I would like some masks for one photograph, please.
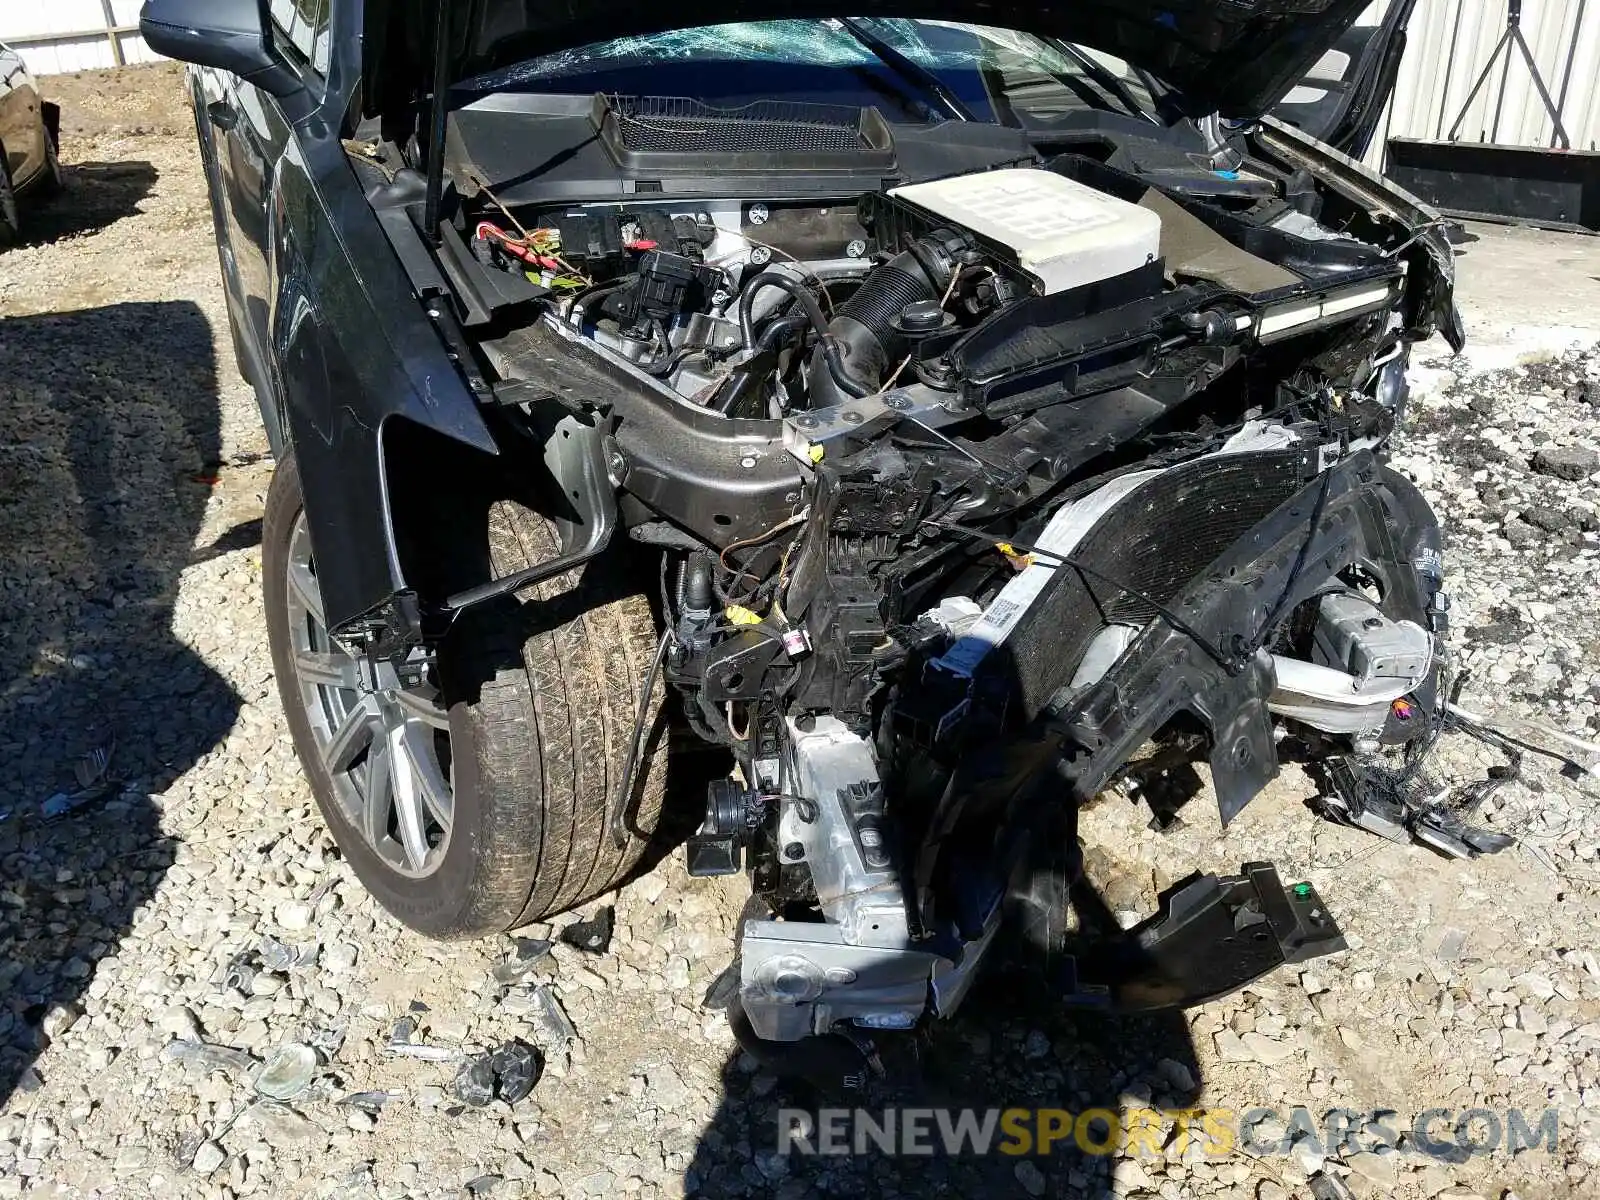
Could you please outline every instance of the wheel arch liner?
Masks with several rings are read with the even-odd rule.
[[[1371,452],[1362,451],[1328,468],[1245,534],[1168,605],[1214,646],[1228,651],[1239,646],[1238,658],[1225,668],[1188,636],[1163,619],[1153,619],[1116,664],[1102,678],[1045,719],[1061,735],[1064,751],[1061,772],[1076,800],[1088,799],[1104,788],[1138,747],[1178,712],[1191,712],[1211,729],[1213,781],[1224,826],[1275,776],[1278,766],[1267,703],[1276,682],[1271,656],[1255,644],[1272,612],[1286,616],[1347,564],[1374,562],[1392,567],[1383,608],[1394,616],[1426,622],[1427,599],[1422,582],[1394,532],[1416,516],[1416,497],[1396,495]],[[1321,488],[1328,488],[1315,530],[1308,530],[1308,515]],[[1048,624],[1035,624],[1033,637],[1044,637]]]

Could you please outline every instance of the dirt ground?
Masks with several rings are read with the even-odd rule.
[[[1169,1114],[1157,1153],[1123,1155],[793,1158],[775,1152],[776,1112],[799,1098],[738,1053],[723,1018],[700,1001],[730,957],[741,882],[688,880],[673,859],[616,895],[617,932],[606,955],[558,948],[510,988],[491,973],[517,950],[509,940],[432,944],[398,926],[368,900],[324,832],[293,758],[272,681],[259,598],[258,520],[272,466],[252,395],[235,370],[193,125],[178,68],[157,66],[47,79],[62,108],[66,196],[31,217],[21,245],[0,258],[0,935],[0,1195],[130,1196],[876,1196],[1301,1197],[1318,1171],[1342,1178],[1359,1197],[1600,1197],[1600,862],[1596,848],[1600,790],[1532,758],[1486,809],[1487,823],[1519,836],[1517,849],[1463,863],[1319,820],[1304,807],[1315,788],[1291,768],[1224,833],[1204,795],[1164,834],[1125,797],[1107,797],[1085,814],[1082,832],[1113,908],[1147,911],[1157,890],[1191,870],[1226,871],[1261,858],[1316,886],[1347,932],[1350,949],[1191,1012],[1136,1019],[1063,1009],[1013,975],[997,975],[922,1046],[919,1079],[899,1096],[925,1106],[1267,1110],[1251,1149],[1184,1142]],[[1595,447],[1600,373],[1595,313],[1511,306],[1488,280],[1489,264],[1540,261],[1547,293],[1600,275],[1600,242],[1482,228],[1461,261],[1470,328],[1494,359],[1449,361],[1437,345],[1420,350],[1412,436],[1399,459],[1451,523],[1450,578],[1470,702],[1498,701],[1592,739],[1600,732],[1600,554],[1593,479],[1554,479],[1527,465],[1540,450]],[[547,1051],[548,1072],[527,1101],[464,1109],[447,1092],[456,1066],[392,1050],[393,1026],[409,1016],[419,1040],[453,1053],[523,1035]],[[1414,1118],[1437,1108],[1432,1134],[1448,1139],[1463,1111],[1481,1109],[1500,1127],[1556,1112],[1553,1146],[1430,1154]],[[83,753],[114,736],[117,789],[110,799],[54,823],[41,817]],[[281,1044],[319,1045],[316,1083],[283,1103],[254,1091],[255,1067]],[[1333,1146],[1325,1117],[1342,1109],[1403,1134]],[[570,1016],[579,1040],[568,1045],[532,1016],[536,984]],[[1458,744],[1441,753],[1446,773],[1480,775],[1492,757]],[[265,937],[289,947],[288,959],[229,974]],[[196,1044],[233,1050],[211,1064],[184,1061]]]

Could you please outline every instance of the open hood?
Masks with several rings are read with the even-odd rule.
[[[1082,44],[1119,57],[1177,89],[1187,111],[1243,117],[1264,114],[1358,18],[1368,0],[1050,0],[1040,5],[1012,5],[982,0],[860,0],[845,9],[805,0],[770,0],[758,6],[739,0],[712,0],[682,7],[646,0],[438,0],[450,6],[449,78],[459,80],[539,55],[624,36],[642,36],[677,28],[743,21],[848,16],[868,18],[926,18],[1005,27]],[[365,109],[390,114],[432,90],[435,0],[367,0]]]

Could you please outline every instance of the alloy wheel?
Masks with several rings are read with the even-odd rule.
[[[387,865],[401,874],[422,878],[437,869],[446,852],[453,822],[454,785],[448,715],[430,667],[417,682],[403,683],[389,663],[371,669],[329,637],[305,515],[300,513],[291,532],[287,571],[288,626],[298,693],[308,715],[314,741],[345,818]]]

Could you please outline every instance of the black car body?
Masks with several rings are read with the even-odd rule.
[[[47,195],[61,186],[61,171],[57,155],[59,132],[59,107],[43,99],[38,85],[18,53],[0,42],[0,246],[15,237],[22,220],[16,198],[26,193]]]
[[[1281,752],[1326,762],[1425,744],[1435,723],[1444,620],[1439,529],[1416,488],[1384,465],[1411,344],[1440,329],[1459,346],[1450,249],[1435,213],[1268,109],[1311,71],[1282,113],[1359,151],[1393,78],[1409,4],[1374,29],[1352,29],[1362,3],[1083,4],[1005,14],[1026,32],[989,29],[986,5],[868,3],[855,18],[787,2],[742,25],[739,5],[676,12],[651,4],[552,7],[510,0],[252,3],[150,0],[142,24],[151,46],[200,65],[190,77],[241,369],[256,388],[281,467],[267,516],[268,613],[289,720],[324,812],[368,886],[403,919],[436,935],[476,934],[556,911],[615,886],[658,830],[663,723],[675,720],[734,756],[687,848],[693,874],[749,870],[764,911],[742,928],[739,1024],[752,1045],[799,1044],[842,1028],[906,1028],[957,1003],[1008,911],[1053,951],[1074,879],[1074,808],[1118,780],[1169,793],[1207,762],[1227,821],[1274,775]],[[1127,1004],[1192,1003],[1340,941],[1314,894],[1253,863],[1238,878],[1192,882],[1101,962],[1099,987]],[[1348,61],[1343,79],[1317,87],[1317,61]]]

